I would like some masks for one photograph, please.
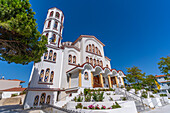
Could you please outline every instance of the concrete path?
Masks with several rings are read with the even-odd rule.
[[[159,108],[156,108],[152,110],[143,112],[141,113],[170,113],[170,104],[167,105]]]

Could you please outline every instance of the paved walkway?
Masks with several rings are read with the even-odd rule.
[[[141,113],[170,113],[170,104],[159,108],[156,108],[152,110],[143,112]]]

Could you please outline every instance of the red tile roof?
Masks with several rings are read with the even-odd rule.
[[[166,75],[155,75],[155,77],[164,77]]]
[[[1,91],[25,91],[27,89],[25,88],[19,88],[15,87],[17,88],[13,88],[2,90],[0,90]]]

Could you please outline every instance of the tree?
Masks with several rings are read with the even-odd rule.
[[[145,88],[149,88],[147,89],[150,90],[155,87],[155,81],[156,77],[152,75],[148,75],[143,79],[143,83],[142,83]]]
[[[22,64],[27,64],[32,61],[37,62],[41,61],[41,57],[46,50],[47,50],[46,46],[47,42],[47,40],[46,36],[41,36],[40,32],[37,29],[36,19],[34,19],[35,12],[32,11],[31,6],[29,2],[29,0],[0,0],[0,60],[7,61],[10,63],[12,62]]]
[[[127,70],[128,75],[127,73],[126,75],[126,79],[128,83],[132,84],[135,89],[141,89],[142,87],[142,83],[145,76],[145,73],[141,73],[141,71],[138,67],[134,66],[131,68],[126,68]]]
[[[159,66],[159,70],[160,68],[161,73],[165,74],[166,76],[170,76],[170,57],[169,56],[160,58],[161,60],[158,64]]]

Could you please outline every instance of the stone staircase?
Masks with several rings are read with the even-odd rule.
[[[138,96],[135,94],[129,92],[124,89],[116,88],[116,94],[123,95],[124,95],[124,98],[125,96],[127,100],[134,101],[136,105],[136,108],[138,112],[147,111],[149,111],[151,109],[150,106],[149,106],[144,103],[143,102],[142,98]]]

